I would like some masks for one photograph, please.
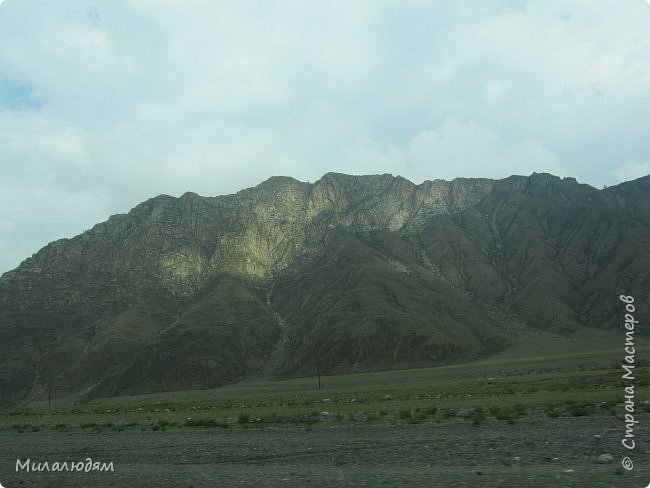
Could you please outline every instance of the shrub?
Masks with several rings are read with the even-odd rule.
[[[546,410],[546,415],[551,418],[555,418],[560,417],[561,414],[559,410],[555,408],[550,408]]]
[[[483,422],[486,418],[486,416],[482,408],[478,407],[471,410],[470,417],[471,419],[473,424],[477,425]]]
[[[501,409],[499,406],[490,406],[488,409],[491,415],[495,417],[498,415]]]
[[[504,421],[508,421],[508,423],[514,423],[514,415],[509,411],[505,409],[501,409],[494,417],[498,420]]]
[[[425,420],[426,418],[426,414],[423,412],[415,412],[417,413],[413,416],[418,420]]]
[[[521,416],[525,414],[526,412],[526,406],[522,404],[518,403],[513,406],[513,408],[514,412],[519,416]]]
[[[589,404],[573,404],[568,409],[568,413],[572,416],[576,417],[583,416],[589,416],[593,414],[593,410]]]
[[[444,418],[451,418],[457,416],[457,410],[453,408],[447,408],[449,409],[445,409],[442,414]]]

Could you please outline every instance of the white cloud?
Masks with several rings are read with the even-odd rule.
[[[376,142],[365,139],[361,139],[356,141],[352,144],[343,148],[340,160],[333,164],[333,171],[362,175],[367,174],[382,174],[386,173],[401,174],[405,174],[406,170],[406,158],[403,152],[395,146],[391,145],[383,147]]]
[[[650,175],[650,159],[646,162],[642,163],[636,162],[628,162],[612,170],[610,173],[614,178],[615,183],[618,183],[631,180]]]
[[[208,195],[231,193],[277,173],[313,181],[327,171],[400,174],[415,181],[462,176],[500,177],[546,171],[600,186],[647,173],[650,93],[650,9],[642,2],[612,0],[443,2],[413,1],[400,4],[358,1],[311,2],[126,0],[116,2],[9,0],[0,8],[0,83],[0,90],[16,90],[0,97],[0,161],[4,190],[14,203],[0,208],[0,249],[35,250],[56,236],[56,229],[36,224],[42,221],[60,221],[60,236],[81,231],[109,215],[162,192],[178,195],[189,190]],[[48,205],[32,200],[40,194],[59,204]],[[0,271],[13,267],[18,261],[7,258]],[[15,218],[14,207],[21,208],[21,221]],[[10,104],[20,94],[22,102]]]
[[[535,171],[552,173],[561,176],[565,176],[565,171],[556,156],[539,142],[531,139],[526,139],[509,143],[495,130],[470,122],[464,123],[454,119],[446,119],[438,129],[421,132],[412,138],[408,147],[409,173],[418,175],[418,180],[431,179],[430,175],[434,174],[443,179],[452,179],[456,177],[481,177],[498,178],[504,175],[518,174],[527,175]]]

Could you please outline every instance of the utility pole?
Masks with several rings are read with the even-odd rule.
[[[319,392],[321,390],[321,386],[320,373],[319,367],[317,367],[317,372],[318,384],[318,388]]]

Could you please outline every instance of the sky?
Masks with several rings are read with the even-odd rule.
[[[400,175],[413,181],[470,177],[503,178],[513,174],[547,172],[601,188],[650,174],[650,4],[644,0],[364,0],[262,1],[188,0],[43,0],[0,0],[0,273],[12,269],[50,241],[79,234],[116,213],[126,213],[137,204],[160,193],[178,196],[188,191],[210,196],[234,193],[278,174],[313,182],[328,172]]]

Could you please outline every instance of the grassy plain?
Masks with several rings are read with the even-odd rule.
[[[315,377],[280,380],[256,380],[217,388],[98,399],[85,403],[63,398],[0,411],[0,481],[7,486],[49,487],[54,486],[185,487],[351,487],[364,486],[401,487],[638,487],[647,482],[650,466],[642,464],[650,452],[644,442],[650,432],[650,341],[638,337],[635,359],[635,414],[639,446],[634,454],[635,471],[625,472],[620,465],[624,407],[624,387],[631,382],[622,379],[623,333],[591,330],[563,336],[545,332],[523,332],[516,346],[492,357],[469,363],[418,369],[321,376],[321,390]],[[116,462],[114,473],[28,472],[15,470],[16,459],[38,461],[80,461],[87,459]],[[604,465],[597,459],[606,453],[612,458]]]
[[[577,331],[568,337],[544,332],[527,332],[513,348],[487,359],[469,363],[429,368],[362,373],[350,375],[322,376],[320,391],[315,377],[247,382],[211,389],[168,392],[124,397],[102,398],[86,403],[77,403],[69,399],[55,399],[51,407],[45,402],[35,402],[24,407],[0,411],[0,431],[29,432],[130,431],[215,428],[251,428],[324,424],[448,422],[463,419],[479,423],[491,418],[508,422],[527,417],[618,415],[622,414],[623,388],[627,383],[622,379],[623,333],[595,331]],[[650,412],[650,340],[637,340],[635,394],[641,411]]]

